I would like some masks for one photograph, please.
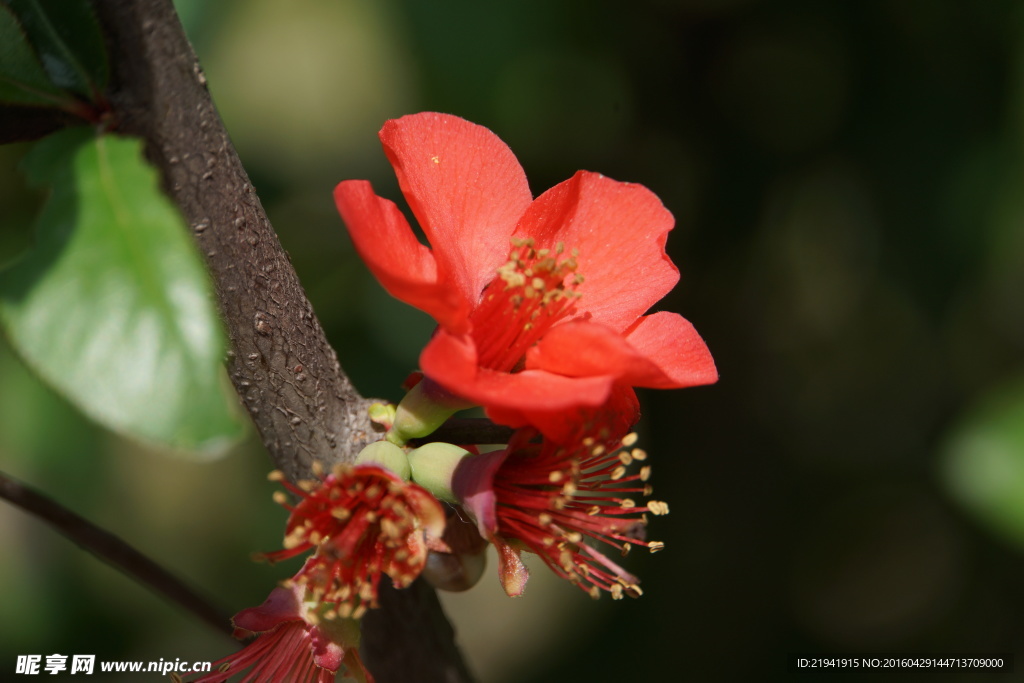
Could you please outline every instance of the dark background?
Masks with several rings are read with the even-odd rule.
[[[514,602],[500,595],[492,564],[480,587],[446,601],[478,674],[487,682],[593,680],[788,681],[787,653],[1024,652],[1024,176],[1022,172],[1024,7],[1013,1],[891,0],[695,0],[484,3],[468,0],[182,2],[178,2],[229,131],[347,371],[364,394],[394,398],[430,332],[430,320],[389,299],[357,261],[330,200],[332,187],[343,178],[369,178],[384,196],[400,197],[375,134],[385,119],[420,110],[448,111],[489,127],[515,150],[537,194],[583,168],[650,187],[677,218],[668,246],[683,279],[661,306],[690,318],[709,344],[722,377],[715,387],[644,394],[643,444],[652,455],[656,491],[673,512],[651,525],[665,552],[626,561],[643,579],[645,595],[637,601],[597,601],[546,577],[540,563],[525,596]],[[270,502],[266,457],[254,440],[216,464],[176,461],[94,429],[32,380],[0,349],[0,463],[174,567],[233,611],[259,602],[286,571],[248,563],[248,553],[278,544],[285,514]],[[232,647],[15,510],[0,508],[2,659],[25,653],[96,653],[104,659],[217,659]],[[27,245],[29,220],[41,197],[25,190],[12,170],[24,146],[0,148],[1,262]],[[948,672],[919,679],[982,681],[978,674]],[[904,680],[907,676],[881,673],[863,680]]]

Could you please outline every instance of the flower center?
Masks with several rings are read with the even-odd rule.
[[[555,250],[535,249],[533,239],[513,239],[508,261],[497,269],[497,275],[483,290],[480,303],[470,317],[480,366],[501,372],[510,372],[518,370],[526,353],[555,323],[574,312],[579,293],[574,290],[583,282],[583,276],[575,272],[577,267],[575,249],[568,258],[563,258],[564,244],[559,242]]]

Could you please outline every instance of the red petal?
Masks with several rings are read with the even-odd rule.
[[[670,380],[674,388],[705,385],[715,383],[719,377],[714,360],[704,341],[690,322],[677,314],[668,312],[659,312],[641,318],[626,332],[625,337],[630,346],[660,368]],[[634,386],[649,386],[642,384],[634,384]]]
[[[640,319],[624,337],[605,326],[586,322],[572,322],[554,327],[527,354],[526,367],[574,377],[583,377],[599,374],[614,374],[618,380],[629,385],[663,389],[688,387],[712,383],[718,379],[714,362],[705,344],[691,324],[678,314],[661,312]]]
[[[232,618],[232,622],[235,627],[252,632],[266,632],[285,622],[303,620],[301,603],[304,587],[296,586],[292,588],[277,587],[273,590],[262,604],[256,607],[244,609],[238,613]]]
[[[336,673],[342,664],[346,650],[345,645],[334,640],[335,635],[330,629],[317,626],[310,629],[311,645],[314,662],[317,666]]]
[[[678,281],[678,271],[665,252],[665,242],[675,220],[653,193],[641,185],[618,182],[595,173],[580,171],[570,179],[550,189],[535,200],[516,228],[515,237],[533,237],[537,248],[554,248],[562,241],[567,251],[578,250],[578,272],[585,280],[576,290],[583,295],[578,305],[579,314],[590,313],[593,321],[603,323],[617,330],[624,330],[667,293]]]
[[[493,542],[498,552],[499,562],[499,579],[508,597],[520,597],[524,591],[529,575],[528,569],[522,561],[520,555],[521,551],[510,546],[499,537],[494,537]]]
[[[510,149],[490,130],[454,116],[426,112],[388,121],[380,132],[385,151],[395,170],[402,191],[432,246],[441,268],[449,273],[464,297],[474,302],[508,255],[512,231],[532,199],[524,172]]]
[[[500,407],[524,410],[558,410],[585,405],[598,406],[607,399],[614,380],[612,375],[576,378],[556,375],[545,371],[529,370],[512,374],[478,367],[476,350],[469,336],[456,336],[440,328],[421,353],[420,364],[424,374],[454,394],[471,402],[487,407]]]
[[[487,539],[492,539],[498,527],[495,494],[493,488],[494,475],[506,458],[509,451],[505,449],[470,457],[463,458],[452,475],[452,490],[476,521],[479,534]]]
[[[433,318],[450,329],[460,329],[465,326],[470,303],[461,297],[443,272],[439,272],[434,256],[429,249],[418,241],[404,216],[394,203],[375,195],[369,182],[360,180],[340,182],[334,192],[337,208],[348,229],[356,250],[383,287],[394,297],[430,314]]]

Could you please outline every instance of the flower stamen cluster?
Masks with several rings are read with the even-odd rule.
[[[295,506],[288,504],[282,495],[274,497],[291,512],[286,528],[284,549],[261,555],[273,563],[315,550],[305,566],[284,585],[304,585],[314,601],[331,603],[336,607],[324,615],[360,618],[368,608],[376,607],[381,576],[386,573],[398,588],[406,586],[420,574],[426,561],[425,531],[440,536],[444,525],[444,514],[438,502],[418,485],[406,482],[384,467],[369,463],[350,466],[339,466],[320,482],[300,482],[298,486],[286,482],[280,472],[271,473],[271,479],[279,482],[300,500]]]
[[[340,619],[322,620],[319,612],[324,609],[324,605],[309,600],[301,586],[276,587],[261,605],[243,610],[232,618],[237,639],[252,639],[244,648],[213,663],[213,671],[197,679],[194,683],[222,683],[243,672],[249,671],[242,680],[265,683],[329,683],[335,681],[340,670],[360,683],[373,683],[373,678],[365,669],[359,656],[359,627],[357,622]]]
[[[561,258],[565,248],[564,243],[558,243],[554,250],[544,248],[536,249],[533,238],[511,238],[512,248],[507,262],[497,268],[497,275],[483,290],[478,306],[470,317],[480,366],[500,372],[513,372],[521,369],[526,352],[557,322],[574,313],[576,300],[580,296],[576,289],[583,281],[583,276],[575,272],[578,266],[575,254],[567,258]]]
[[[628,466],[646,459],[646,452],[632,447],[637,437],[633,433],[620,440],[586,437],[567,447],[546,440],[530,441],[537,434],[531,430],[521,430],[506,450],[480,456],[467,456],[455,471],[451,487],[478,521],[481,533],[496,543],[506,546],[503,584],[513,595],[521,591],[522,581],[516,575],[524,571],[517,559],[520,549],[536,553],[555,574],[574,583],[595,598],[604,590],[616,599],[642,594],[637,578],[620,567],[598,549],[605,545],[624,556],[634,547],[645,547],[653,553],[665,547],[663,543],[645,540],[646,516],[668,514],[668,505],[658,500],[640,504],[634,499],[651,495],[649,465],[631,473]]]

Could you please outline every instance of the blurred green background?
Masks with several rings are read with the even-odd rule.
[[[493,568],[471,592],[444,598],[472,665],[485,682],[593,680],[789,681],[788,652],[1024,652],[1024,6],[1012,1],[894,0],[716,0],[578,1],[264,0],[178,3],[226,126],[346,368],[363,394],[394,398],[432,328],[428,318],[389,299],[356,259],[331,202],[331,189],[343,178],[369,178],[383,196],[400,196],[375,134],[385,119],[425,109],[454,113],[491,128],[517,152],[536,194],[584,168],[652,188],[677,218],[668,246],[683,279],[662,306],[687,316],[706,337],[722,376],[715,387],[644,395],[643,443],[653,456],[656,493],[673,511],[651,527],[667,551],[628,559],[647,593],[637,601],[591,601],[581,592],[548,578],[540,563],[524,598],[512,602],[500,593]],[[248,554],[278,545],[285,514],[270,502],[269,461],[255,439],[215,464],[171,459],[94,428],[34,381],[3,346],[0,350],[0,468],[32,483],[165,563],[232,611],[257,603],[288,570],[249,563]],[[217,659],[232,645],[93,559],[22,512],[0,505],[1,662],[26,653],[97,653],[101,659]],[[30,240],[29,222],[42,197],[26,189],[13,169],[25,146],[0,147],[0,263],[14,257]],[[954,671],[941,680],[974,681],[984,677]]]

